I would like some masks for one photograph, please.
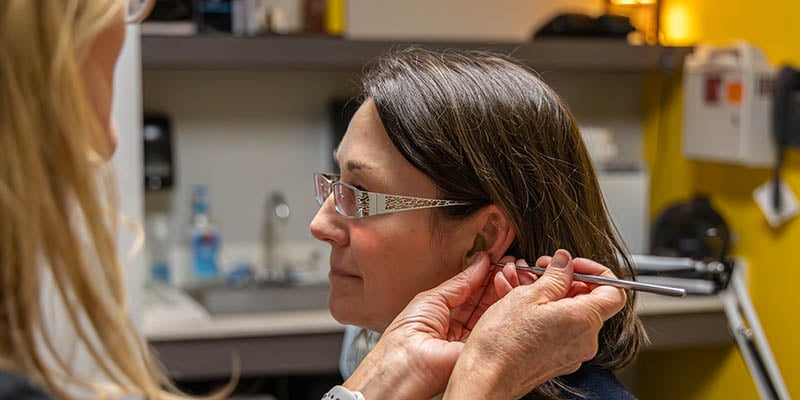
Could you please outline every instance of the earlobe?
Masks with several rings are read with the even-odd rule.
[[[495,205],[491,204],[478,211],[471,224],[474,228],[474,236],[472,247],[466,254],[465,265],[469,265],[474,257],[481,252],[487,252],[491,261],[495,262],[504,256],[516,237],[511,221],[501,209]]]

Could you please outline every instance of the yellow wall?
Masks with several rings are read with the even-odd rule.
[[[711,194],[712,203],[723,215],[738,239],[733,251],[749,261],[749,279],[752,298],[790,393],[795,397],[800,397],[800,346],[796,338],[800,336],[800,295],[797,288],[800,269],[800,217],[776,230],[769,227],[752,199],[752,190],[770,178],[771,171],[719,164],[687,161],[681,154],[680,143],[681,108],[680,78],[664,79],[654,74],[647,77],[645,97],[648,113],[645,120],[645,154],[652,171],[651,209],[654,214],[672,202],[686,199],[699,190]],[[762,49],[773,64],[788,62],[800,67],[800,0],[665,0],[662,24],[671,44],[692,44],[700,42],[724,44],[736,39],[744,39]],[[638,364],[635,392],[641,399],[745,399],[758,398],[755,388],[735,345],[719,348],[685,351],[644,353]],[[784,171],[786,179],[796,194],[800,195],[800,156],[795,152],[788,155]]]

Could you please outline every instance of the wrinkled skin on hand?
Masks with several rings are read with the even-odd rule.
[[[519,398],[547,380],[576,371],[582,363],[594,357],[598,347],[598,334],[604,322],[621,310],[626,301],[625,293],[621,289],[572,281],[573,272],[616,278],[608,268],[587,259],[572,259],[566,251],[559,250],[553,258],[544,257],[537,260],[537,266],[547,267],[546,273],[532,284],[514,288],[513,278],[494,281],[501,299],[489,308],[472,328],[472,333],[458,360],[447,389],[446,398],[462,398],[467,395],[479,398],[490,394],[492,398]],[[513,268],[506,266],[502,272],[507,277]],[[517,261],[518,265],[525,265],[523,261]]]
[[[350,389],[360,391],[370,400],[383,398],[404,399],[428,399],[447,389],[444,397],[461,398],[490,395],[494,398],[517,398],[549,379],[575,371],[582,362],[592,358],[597,350],[597,334],[603,322],[619,311],[625,303],[625,294],[620,290],[572,281],[572,269],[584,273],[613,277],[612,273],[602,265],[583,259],[572,260],[566,251],[560,250],[553,259],[544,256],[537,261],[538,266],[556,265],[539,278],[530,273],[516,271],[511,257],[500,260],[509,263],[494,275],[487,255],[480,254],[469,268],[435,288],[417,295],[384,332],[382,338],[344,385]],[[524,260],[517,260],[518,265],[526,265]]]

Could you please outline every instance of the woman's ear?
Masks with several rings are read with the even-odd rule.
[[[470,235],[474,237],[472,247],[466,254],[465,261],[467,266],[476,255],[482,252],[488,253],[491,262],[495,262],[504,256],[506,252],[516,238],[514,230],[510,220],[502,210],[494,204],[492,204],[484,207],[475,214],[469,223]]]

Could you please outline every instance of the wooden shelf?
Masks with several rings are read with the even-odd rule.
[[[358,41],[326,37],[282,36],[271,36],[251,38],[241,38],[225,36],[199,36],[187,37],[143,36],[141,41],[143,66],[148,69],[254,69],[275,68],[360,70],[366,63],[389,50],[417,45],[432,49],[468,49],[489,50],[508,55],[525,61],[540,71],[555,70],[642,71],[653,69],[681,68],[684,58],[692,49],[687,47],[632,46],[622,41],[602,39],[542,39],[528,43],[432,42]]]

